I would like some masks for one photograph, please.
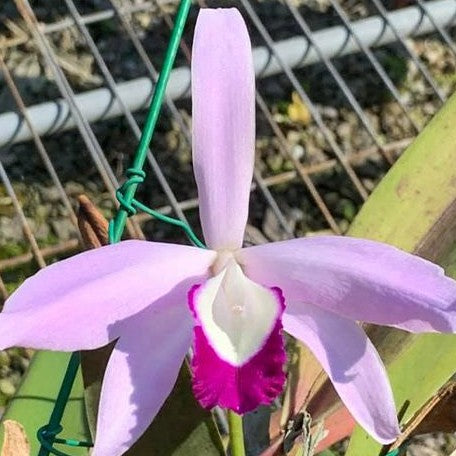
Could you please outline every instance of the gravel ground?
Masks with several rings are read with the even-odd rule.
[[[346,231],[362,202],[341,167],[333,162],[334,156],[318,126],[311,120],[308,107],[300,100],[285,75],[259,80],[258,87],[287,141],[293,158],[302,165],[321,170],[311,176],[342,232]],[[0,149],[1,157],[34,235],[40,247],[51,246],[76,238],[76,231],[61,200],[31,142]],[[335,140],[345,154],[357,154],[353,165],[364,186],[371,191],[389,168],[381,154],[372,151],[373,141],[322,63],[296,71],[296,76],[315,104]],[[270,190],[296,236],[328,230],[328,225],[300,180],[284,178],[295,170],[293,161],[281,153],[279,139],[274,135],[265,117],[258,112],[257,127],[257,167],[263,178],[281,180]],[[362,54],[332,60],[360,104],[379,140],[384,143],[397,143],[390,151],[395,159],[415,134],[413,127]],[[32,40],[27,39],[26,27],[10,1],[0,4],[0,32],[9,44],[16,40],[16,45],[6,47],[4,58],[27,105],[58,98],[59,94],[51,73]],[[74,205],[77,194],[86,193],[109,218],[113,213],[114,203],[102,183],[79,134],[72,131],[43,138],[44,143],[68,196]],[[411,118],[422,128],[441,105],[403,48],[396,44],[373,51],[397,87]],[[160,118],[153,146],[155,155],[178,200],[195,199],[196,193],[192,174],[190,150],[176,122],[166,114]],[[105,84],[92,57],[76,27],[49,35],[54,49],[75,92],[90,90]],[[130,80],[147,74],[121,28],[114,19],[90,26],[90,31],[116,81]],[[456,57],[436,34],[407,41],[429,70],[445,97],[454,91],[456,82]],[[136,142],[124,119],[98,122],[93,128],[115,174],[121,181],[131,160]],[[175,11],[175,3],[163,7],[131,15],[129,19],[154,64],[159,67],[169,31],[166,24],[166,15]],[[0,184],[0,261],[28,252],[30,248],[19,227],[19,219],[4,186]],[[248,235],[250,241],[283,239],[287,236],[259,191],[255,189],[251,204]],[[12,349],[0,354],[0,407],[14,393],[32,354],[26,350]],[[275,40],[283,39],[301,33],[281,2],[255,2],[255,9]],[[329,0],[294,0],[314,30],[341,23],[330,7]],[[410,447],[407,454],[411,456],[449,455],[456,447],[455,438],[439,435],[419,437]],[[139,199],[153,207],[162,207],[168,203],[152,176],[141,186]],[[68,16],[66,8],[59,3],[50,11],[45,0],[36,0],[34,9],[40,21],[51,23]],[[9,292],[38,267],[30,263],[21,267],[2,271],[2,278]],[[182,240],[181,233],[153,221],[144,224],[145,233],[157,240]],[[353,21],[373,13],[367,1],[342,0],[342,4]],[[109,2],[100,0],[83,1],[76,1],[81,14],[107,9]],[[0,112],[15,109],[15,103],[0,76]],[[184,100],[176,104],[185,122],[190,124],[190,103]],[[190,223],[200,235],[197,209],[186,211]],[[251,26],[253,45],[264,44]],[[177,59],[177,66],[187,64],[182,52]],[[141,4],[140,0],[121,0],[121,4]],[[190,13],[190,25],[196,19],[196,9]],[[142,125],[144,111],[134,115]],[[190,30],[185,36],[187,43],[192,43]],[[399,0],[387,3],[391,8],[399,4]]]

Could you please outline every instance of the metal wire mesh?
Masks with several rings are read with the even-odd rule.
[[[378,0],[249,1],[229,2],[240,8],[249,25],[258,63],[257,109],[258,115],[257,156],[247,242],[282,239],[323,230],[342,233],[383,174],[453,90],[456,64],[454,29],[456,22],[456,2],[443,0],[407,2],[396,0],[386,5]],[[144,78],[155,81],[176,6],[175,2],[111,0],[90,2],[66,0],[50,11],[45,2],[33,2],[33,10],[27,0],[17,0],[0,7],[2,17],[0,43],[3,79],[0,88],[0,125],[5,127],[0,135],[0,235],[0,292],[3,298],[29,274],[57,258],[80,249],[74,207],[77,193],[87,192],[109,217],[116,207],[115,194],[140,134],[149,93],[133,106],[130,99],[135,97],[135,81],[126,97],[122,84]],[[156,137],[147,157],[147,179],[140,199],[165,214],[172,214],[194,226],[199,235],[196,192],[191,171],[190,105],[184,76],[180,92],[168,95]],[[179,234],[150,220],[149,216],[141,213],[129,220],[128,236],[174,241]],[[45,132],[29,108],[59,97],[64,100],[65,121],[48,109],[50,121],[56,119],[51,130]],[[107,110],[93,114],[90,123],[84,112],[101,86],[106,88],[118,114],[110,119]],[[177,64],[183,75],[188,74],[192,29],[198,6],[205,6],[205,0],[195,4]],[[290,51],[301,54],[300,62],[290,61]],[[406,12],[409,24],[397,20],[401,11]],[[379,30],[373,41],[367,34],[374,26]],[[327,38],[341,35],[344,39],[338,43]],[[59,128],[70,121],[75,128]],[[86,101],[74,96],[83,91]],[[261,67],[261,56],[268,57]]]

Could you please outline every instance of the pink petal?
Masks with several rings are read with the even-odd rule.
[[[247,275],[253,280],[266,286],[278,286],[283,290],[286,300],[312,303],[352,319],[384,325],[389,325],[415,332],[456,332],[456,282],[444,275],[444,271],[437,265],[388,245],[372,241],[338,236],[326,237],[322,236],[261,245],[242,250],[238,255]]]
[[[158,299],[165,296],[181,283],[191,278],[192,282],[206,276],[208,269],[215,257],[215,252],[191,247],[142,241],[125,241],[120,243],[85,252],[47,267],[30,278],[7,300],[4,311],[0,315],[0,348],[17,345],[43,349],[69,351],[95,348],[106,344],[121,334],[121,321],[139,312]],[[186,289],[181,292],[179,299],[183,313],[186,313]]]
[[[211,289],[220,277],[216,277],[201,285],[194,286],[189,294],[189,304],[195,318],[196,324],[194,330],[194,355],[192,361],[194,395],[204,407],[209,409],[217,405],[242,413],[250,411],[262,404],[270,404],[281,392],[286,379],[283,368],[286,358],[282,333],[281,316],[285,307],[283,295],[278,288],[268,290],[253,283],[245,278],[245,282],[241,280],[234,290],[228,279],[219,283],[217,294],[213,302],[210,301]],[[241,311],[232,312],[232,305],[237,306]]]
[[[110,358],[104,378],[101,393],[96,436],[93,456],[120,456],[134,444],[151,423],[174,386],[180,368],[191,343],[192,325],[190,312],[183,312],[179,300],[184,289],[179,289],[164,299],[162,305],[153,308],[149,308],[130,318],[122,324],[122,334]]]
[[[237,9],[202,9],[199,14],[195,30],[192,64],[193,142],[193,154],[194,170],[198,188],[201,221],[205,239],[208,246],[214,249],[235,249],[241,246],[248,213],[249,194],[253,171],[255,138],[255,119],[254,74],[250,40],[244,21]]]
[[[356,420],[377,440],[384,444],[394,441],[400,432],[398,424],[392,392],[383,364],[377,352],[363,331],[356,323],[315,306],[305,304],[289,303],[283,318],[283,324],[285,330],[308,346],[315,355],[329,376],[340,397]]]

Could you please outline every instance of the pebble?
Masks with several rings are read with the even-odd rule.
[[[274,241],[280,241],[286,238],[284,231],[277,218],[273,211],[269,208],[267,208],[265,213],[264,220],[262,226],[262,230],[269,240]]]
[[[83,185],[75,182],[68,182],[64,185],[65,191],[66,193],[71,196],[77,196],[82,193],[84,193],[84,189],[85,190]]]
[[[35,211],[35,215],[38,220],[46,220],[49,216],[52,210],[52,206],[49,204],[40,204],[36,207]]]
[[[18,216],[12,218],[4,217],[0,217],[0,244],[14,242],[21,242],[24,238],[23,233],[20,222]]]
[[[320,106],[319,110],[322,116],[323,117],[327,119],[334,120],[335,120],[339,117],[339,113],[337,109],[333,107],[329,106]]]
[[[248,245],[258,245],[266,243],[270,242],[269,241],[260,230],[252,225],[248,224],[247,224],[244,236],[244,242]]]
[[[12,371],[11,367],[9,365],[7,366],[0,366],[0,378],[7,378],[11,375]]]
[[[338,212],[344,217],[344,219],[350,222],[353,220],[356,214],[357,210],[355,205],[352,201],[348,199],[343,198],[339,200],[336,210]]]
[[[31,230],[36,240],[47,240],[50,234],[50,229],[49,224],[44,221],[38,221],[34,219],[28,217],[27,220]]]
[[[43,202],[54,203],[59,201],[60,199],[60,193],[57,187],[41,187],[40,190],[43,201]]]
[[[347,122],[342,122],[337,128],[337,134],[341,140],[350,138],[352,131],[352,126]]]
[[[372,192],[374,189],[376,185],[374,181],[370,179],[365,178],[360,180],[368,192]]]
[[[266,160],[268,165],[272,172],[277,173],[279,173],[282,169],[284,159],[283,159],[282,155],[277,154],[269,156]]]
[[[327,192],[324,197],[325,201],[328,206],[332,206],[336,205],[340,198],[339,194],[335,192]]]
[[[11,362],[11,359],[9,355],[6,351],[0,351],[0,367],[7,366],[9,366]]]
[[[67,219],[58,219],[56,220],[52,220],[51,223],[52,228],[55,234],[59,239],[60,241],[64,241],[68,240],[72,238],[77,234],[74,225]]]
[[[344,219],[338,222],[339,229],[340,229],[342,233],[344,233],[349,229],[350,223],[346,220]]]
[[[18,60],[18,64],[15,66],[14,71],[15,75],[24,78],[36,78],[40,76],[41,71],[37,56],[32,54],[28,54],[22,53]]]
[[[305,153],[305,151],[304,147],[298,144],[295,144],[291,149],[291,153],[294,159],[299,160],[300,160],[304,157]]]
[[[0,393],[7,397],[13,397],[16,391],[16,387],[13,384],[9,379],[0,379]]]
[[[287,140],[289,143],[290,144],[295,145],[299,143],[301,141],[302,135],[300,132],[294,130],[290,130],[287,134]]]

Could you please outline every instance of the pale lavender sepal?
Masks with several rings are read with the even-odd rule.
[[[255,409],[260,405],[268,405],[282,392],[286,377],[284,371],[284,366],[286,359],[282,329],[281,317],[286,304],[281,290],[277,288],[271,288],[281,308],[280,315],[277,316],[276,322],[270,333],[266,335],[264,343],[254,355],[243,364],[239,366],[234,366],[220,357],[211,345],[204,332],[195,310],[195,301],[200,285],[195,285],[189,293],[189,306],[195,318],[195,322],[193,342],[194,354],[192,359],[193,389],[196,398],[204,408],[210,409],[216,406],[233,410],[237,413],[242,414]]]
[[[430,262],[383,243],[347,237],[329,236],[318,236],[262,245],[243,249],[238,255],[247,276],[265,286],[279,286],[284,292],[287,301],[308,302],[352,319],[383,325],[393,326],[414,332],[456,332],[456,282],[445,276],[442,268]]]
[[[173,388],[186,353],[190,347],[192,332],[192,321],[190,313],[178,303],[181,295],[189,286],[185,285],[181,290],[175,292],[154,307],[145,310],[122,323],[122,334],[110,358],[104,378],[101,393],[96,436],[93,456],[120,456],[134,444],[149,426]]]
[[[214,249],[235,249],[241,247],[248,213],[249,194],[253,171],[255,140],[255,105],[254,72],[250,41],[245,24],[238,10],[232,9],[200,9],[195,31],[192,55],[193,153],[194,171],[198,188],[200,216],[205,239],[208,246]]]
[[[378,441],[385,444],[390,443],[396,439],[400,432],[391,388],[382,362],[375,348],[360,327],[354,322],[315,306],[295,302],[288,304],[283,317],[283,324],[286,331],[309,347],[328,374],[338,394],[354,418]]]
[[[116,244],[88,251],[47,267],[25,281],[6,302],[4,310],[0,315],[0,349],[16,345],[44,349],[70,351],[100,347],[120,336],[122,332],[120,323],[125,319],[139,312],[170,293],[177,286],[192,277],[191,283],[206,277],[216,254],[212,251],[179,245],[141,241],[126,241]],[[186,291],[182,291],[180,299],[182,312],[186,312]]]

